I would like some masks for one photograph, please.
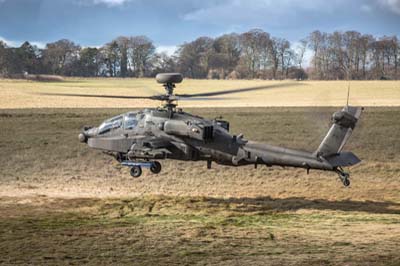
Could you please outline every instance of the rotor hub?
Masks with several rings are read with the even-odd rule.
[[[174,92],[175,84],[177,83],[181,83],[183,79],[183,78],[182,74],[178,73],[160,73],[156,75],[156,79],[158,83],[162,83],[166,92],[166,93],[165,97],[161,97],[160,99],[164,101],[166,101],[166,103],[163,108],[166,108],[171,111],[178,105],[172,103],[178,99],[174,96]]]
[[[181,83],[183,79],[183,78],[182,74],[178,73],[160,73],[156,75],[156,79],[158,83],[165,84],[172,84]]]

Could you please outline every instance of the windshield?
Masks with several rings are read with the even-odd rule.
[[[130,130],[135,128],[138,122],[136,117],[136,113],[127,113],[124,118],[124,129],[126,130]]]
[[[120,128],[122,125],[122,121],[123,117],[121,116],[117,116],[103,122],[99,127],[99,134],[103,134],[110,131],[110,130]]]

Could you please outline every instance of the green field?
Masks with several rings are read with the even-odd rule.
[[[400,258],[400,126],[400,107],[368,107],[346,148],[353,151],[364,161],[351,169],[352,185],[345,189],[334,173],[312,171],[308,176],[304,170],[260,167],[256,170],[252,167],[231,168],[214,164],[212,170],[207,170],[205,163],[163,162],[163,170],[158,176],[146,172],[140,179],[132,179],[127,170],[101,152],[90,150],[76,139],[82,125],[89,124],[97,125],[104,119],[128,109],[4,109],[0,111],[0,264],[71,265],[89,264],[162,265],[176,264],[199,265],[398,265]],[[249,139],[313,151],[318,145],[329,128],[329,117],[337,108],[315,107],[281,108],[227,108],[187,109],[187,111],[210,118],[220,115],[231,121],[232,132],[242,133]]]

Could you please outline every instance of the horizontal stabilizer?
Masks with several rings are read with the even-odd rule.
[[[351,166],[357,164],[362,161],[356,156],[356,155],[351,152],[341,152],[341,153],[325,158],[333,167],[335,167],[342,166],[340,167]]]

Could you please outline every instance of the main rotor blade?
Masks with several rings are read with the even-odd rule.
[[[79,97],[98,98],[104,98],[123,99],[144,99],[159,100],[163,99],[161,98],[166,96],[163,95],[145,96],[136,96],[116,95],[106,95],[86,94],[79,94],[59,93],[39,93],[40,95],[53,96],[58,96],[75,97]]]
[[[123,99],[142,99],[159,100],[161,101],[170,99],[171,100],[180,100],[178,101],[185,100],[195,101],[198,100],[226,100],[230,98],[223,97],[225,98],[219,97],[208,98],[204,97],[199,98],[185,97],[176,96],[174,95],[170,96],[164,95],[142,96],[134,96],[112,95],[107,95],[85,94],[80,94],[60,93],[39,93],[39,95],[52,96],[57,96],[76,97],[97,98],[102,98]]]
[[[212,98],[206,97],[183,97],[177,96],[179,97],[174,97],[174,100],[183,101],[211,101],[226,100],[230,100],[233,98],[225,97],[210,97]]]
[[[286,83],[282,84],[276,84],[260,86],[247,88],[243,88],[226,90],[217,91],[213,92],[209,92],[192,94],[176,94],[176,96],[181,97],[189,98],[194,97],[204,97],[220,95],[230,94],[246,92],[253,91],[270,89],[295,86],[300,85],[302,84],[300,83]]]

